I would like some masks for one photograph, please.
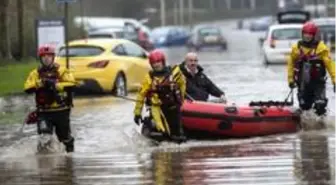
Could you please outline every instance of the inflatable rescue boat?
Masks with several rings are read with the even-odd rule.
[[[284,106],[252,106],[238,107],[234,105],[226,105],[217,103],[193,101],[191,102],[186,101],[183,105],[182,110],[182,122],[188,138],[209,137],[247,137],[268,135],[282,133],[292,133],[297,131],[300,120],[300,116],[296,111]]]
[[[295,133],[299,128],[300,116],[296,110],[281,103],[278,106],[275,102],[271,102],[271,106],[257,106],[258,103],[254,105],[244,106],[229,105],[218,103],[195,101],[185,101],[182,107],[182,123],[187,141],[188,139],[217,139],[239,137],[250,137],[284,133]],[[151,129],[148,128],[154,126],[149,126],[144,122],[141,132],[145,136],[157,141],[168,140],[166,136]]]

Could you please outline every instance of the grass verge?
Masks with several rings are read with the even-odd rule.
[[[0,64],[0,96],[4,96],[18,94],[23,93],[23,89],[24,83],[30,71],[38,66],[38,62],[36,60],[32,59],[26,59],[20,62],[16,61],[1,61]]]

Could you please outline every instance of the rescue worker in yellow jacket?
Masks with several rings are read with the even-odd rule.
[[[329,50],[323,42],[316,39],[319,33],[318,28],[313,22],[308,22],[303,25],[302,32],[302,39],[296,44],[292,46],[292,50],[290,55],[288,59],[288,82],[291,89],[298,87],[298,97],[300,108],[303,110],[308,110],[313,107],[317,115],[323,115],[326,113],[326,109],[328,101],[326,97],[326,70],[329,73],[333,86],[335,93],[335,62],[331,60]]]
[[[150,107],[150,115],[155,125],[158,132],[164,133],[174,140],[184,140],[183,132],[182,127],[180,122],[181,116],[181,111],[180,109],[184,100],[186,89],[186,83],[183,75],[177,65],[173,67],[166,66],[165,55],[159,50],[153,50],[149,55],[149,60],[152,70],[145,77],[144,81],[140,90],[137,97],[137,100],[134,111],[134,122],[139,125],[143,117],[141,115],[144,102]]]
[[[24,89],[26,93],[35,93],[36,110],[38,119],[37,122],[38,134],[53,134],[54,127],[55,129],[58,140],[64,144],[67,152],[74,152],[74,139],[71,134],[70,125],[70,111],[72,104],[70,94],[72,89],[75,85],[75,80],[72,74],[67,69],[61,68],[54,62],[55,54],[55,49],[51,46],[46,45],[39,47],[38,54],[41,64],[38,68],[31,71],[24,85]]]

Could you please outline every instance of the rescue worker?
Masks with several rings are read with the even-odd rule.
[[[179,66],[186,79],[187,84],[186,91],[187,97],[185,98],[201,101],[208,101],[209,95],[209,94],[216,97],[220,98],[223,103],[227,102],[224,92],[217,87],[203,72],[203,68],[199,65],[198,64],[198,58],[196,53],[191,52],[186,54],[184,62],[182,62]]]
[[[328,71],[332,81],[335,93],[335,63],[331,59],[329,50],[325,44],[321,41],[317,39],[317,35],[319,31],[317,26],[313,22],[308,22],[303,25],[302,32],[302,40],[298,41],[298,43],[293,45],[292,48],[291,53],[288,59],[288,82],[291,89],[298,87],[298,97],[300,108],[303,110],[308,110],[313,107],[317,115],[323,115],[326,113],[326,109],[328,101],[326,97],[325,87],[326,77],[326,71]]]
[[[139,27],[136,27],[137,36],[139,44],[139,45],[145,49],[147,49],[146,46],[147,46],[148,38],[147,34]]]
[[[26,93],[35,93],[36,110],[38,119],[37,124],[38,135],[42,134],[44,135],[48,134],[52,135],[55,127],[55,129],[58,140],[64,144],[67,152],[74,152],[74,139],[71,134],[70,125],[70,112],[72,104],[69,94],[71,90],[75,85],[75,80],[72,74],[66,69],[60,68],[58,64],[54,63],[55,55],[55,48],[51,46],[45,45],[38,48],[38,56],[41,64],[38,68],[31,71],[24,85],[24,89]]]
[[[184,140],[184,135],[180,121],[181,117],[181,111],[180,109],[184,100],[185,90],[185,79],[178,66],[167,66],[165,56],[161,50],[153,50],[149,55],[149,60],[152,70],[146,75],[141,88],[138,94],[134,112],[134,122],[139,125],[142,120],[141,112],[145,100],[150,109],[150,115],[156,127],[157,131],[169,136],[174,140]]]

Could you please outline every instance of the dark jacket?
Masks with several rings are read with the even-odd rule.
[[[195,100],[203,101],[207,101],[209,97],[209,94],[216,97],[219,97],[225,93],[219,89],[203,72],[203,68],[200,66],[198,66],[198,73],[193,76],[188,72],[185,66],[184,62],[179,66],[186,79],[186,91],[187,95],[192,97]],[[185,98],[189,99],[191,98],[187,97]]]

